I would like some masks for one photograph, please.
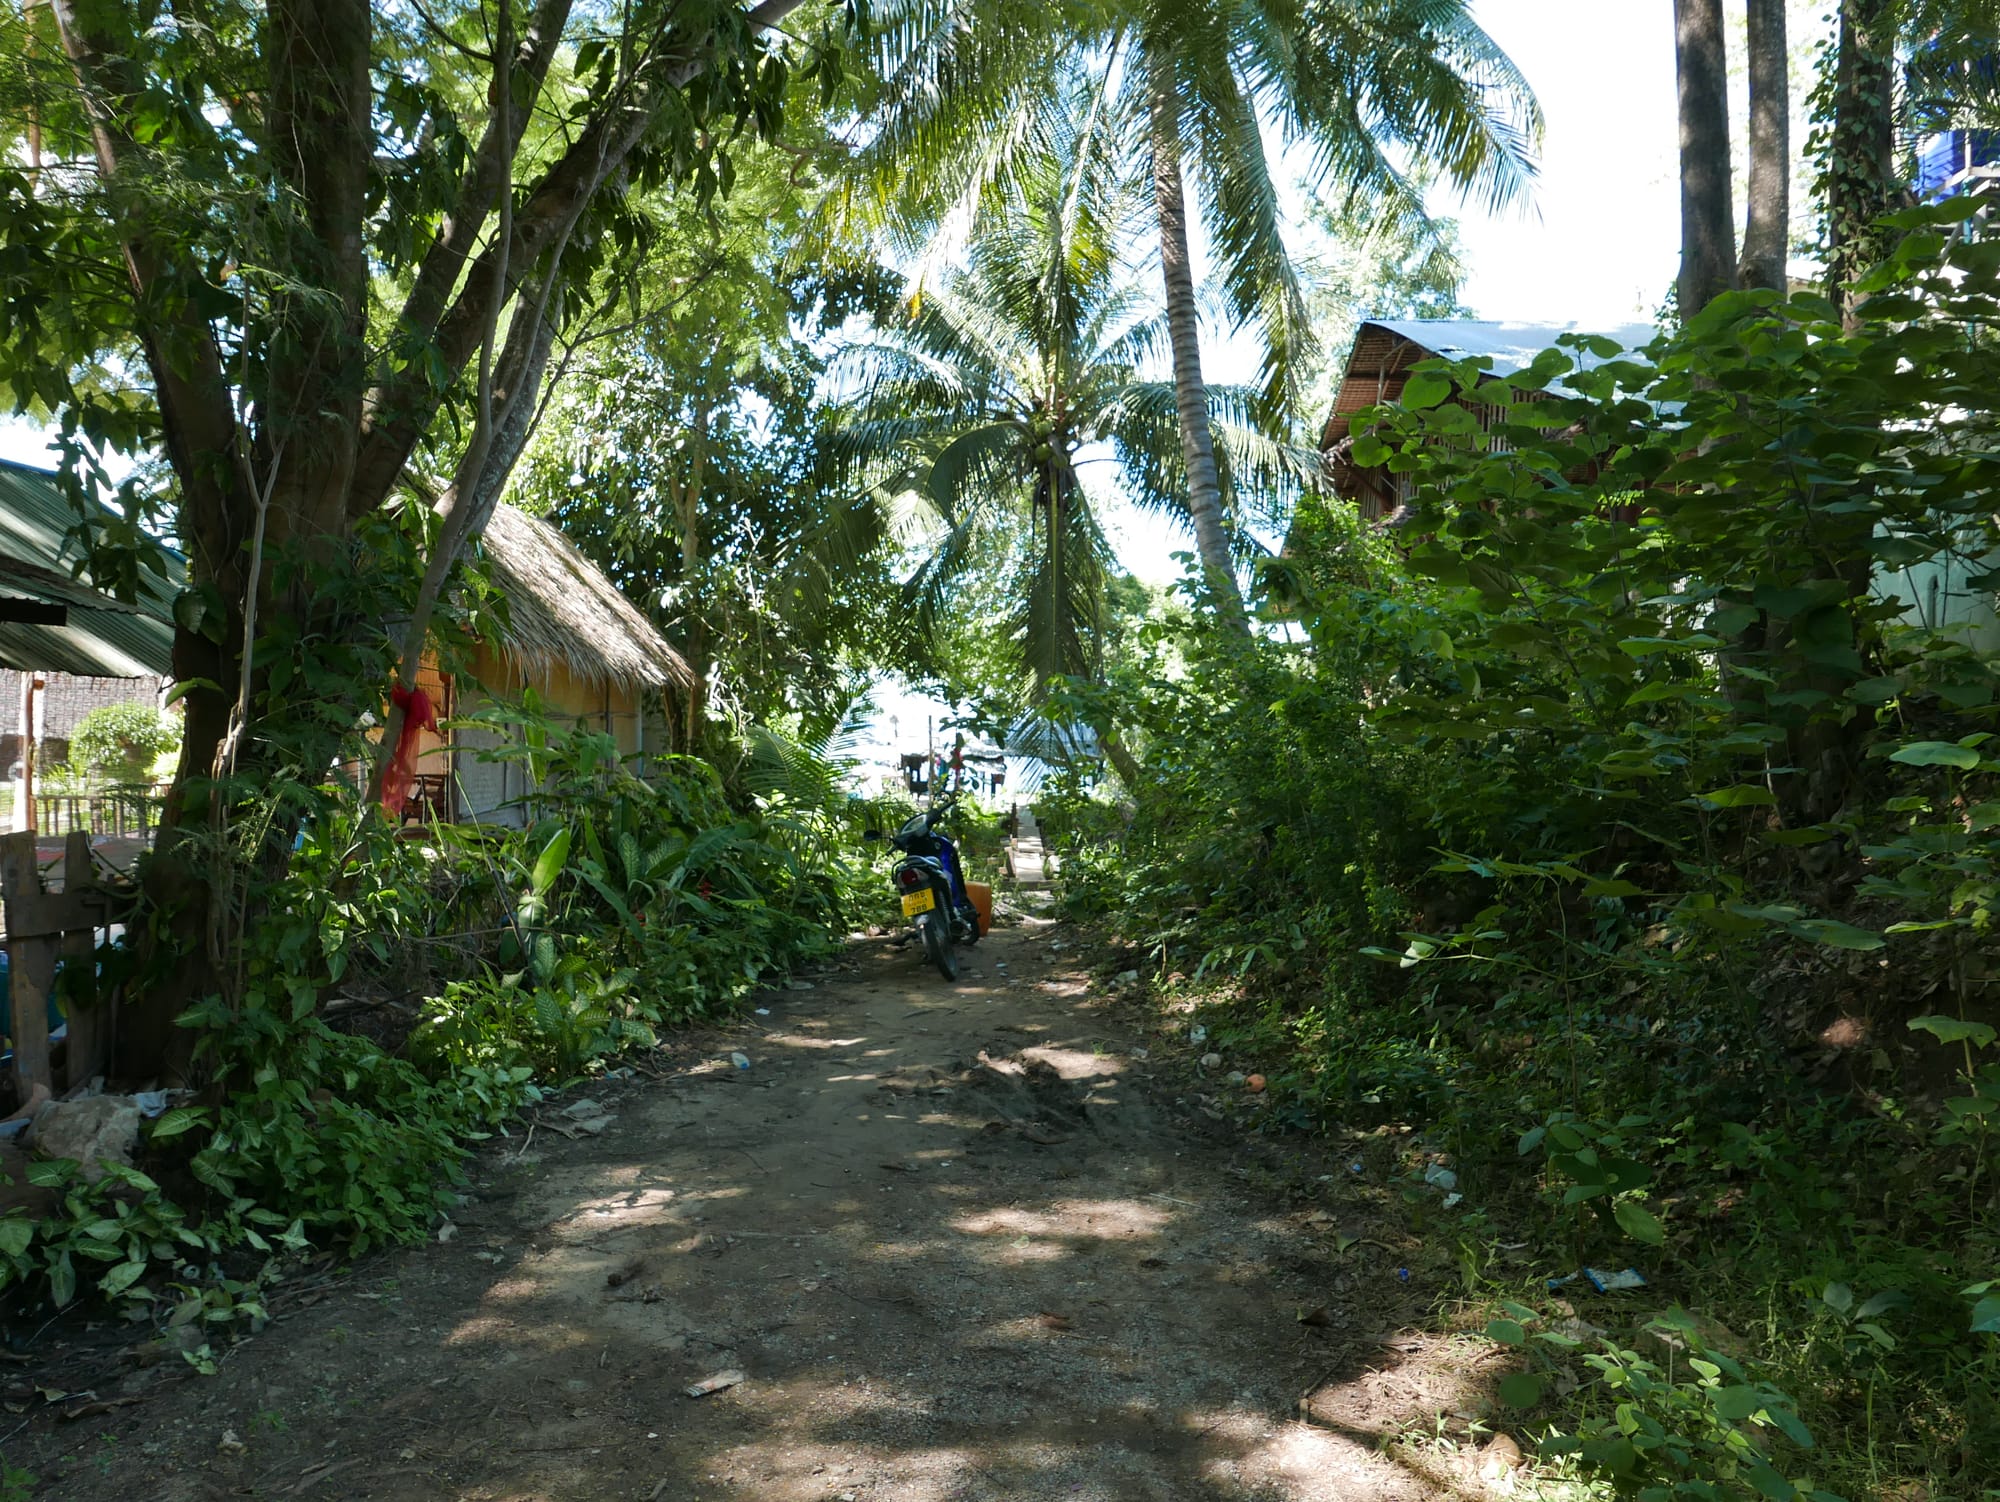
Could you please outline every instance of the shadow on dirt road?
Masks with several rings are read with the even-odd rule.
[[[41,1419],[23,1442],[48,1494],[85,1502],[298,1497],[481,1502],[835,1502],[1000,1502],[1004,1499],[1410,1499],[1478,1490],[1471,1473],[1426,1475],[1380,1439],[1474,1404],[1496,1373],[1476,1367],[1477,1345],[1376,1338],[1423,1311],[1386,1252],[1365,1245],[1332,1264],[1322,1235],[1232,1174],[1227,1134],[1197,1134],[1132,1033],[1133,1022],[1093,995],[1049,926],[994,933],[950,987],[907,951],[869,945],[813,987],[789,990],[667,1077],[593,1088],[609,1123],[579,1127],[552,1103],[532,1138],[499,1143],[472,1166],[474,1192],[447,1241],[376,1260],[232,1352],[216,1378],[137,1372],[121,1380],[146,1401],[101,1419],[61,1426]],[[732,1372],[742,1379],[696,1399],[685,1388]],[[1297,1418],[1308,1391],[1316,1423]]]

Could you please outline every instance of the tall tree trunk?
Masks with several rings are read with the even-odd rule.
[[[1678,282],[1679,313],[1685,322],[1735,283],[1735,254],[1726,84],[1727,64],[1721,0],[1674,0],[1679,113],[1682,250]]]
[[[1169,66],[1155,62],[1151,81],[1150,104],[1154,191],[1183,456],[1187,478],[1189,515],[1209,589],[1224,620],[1247,635],[1248,623],[1239,592],[1225,523],[1199,347],[1196,297],[1190,262],[1178,100]]]
[[[1828,295],[1841,306],[1850,329],[1855,324],[1853,284],[1888,251],[1888,239],[1877,222],[1901,204],[1894,159],[1894,20],[1890,0],[1842,0],[1829,148],[1823,188],[1829,222]]]
[[[251,661],[256,621],[283,622],[298,651],[346,652],[381,629],[311,587],[316,561],[344,568],[355,522],[384,506],[441,406],[437,370],[457,375],[482,345],[493,309],[557,274],[567,237],[590,204],[621,192],[633,153],[676,93],[719,60],[734,68],[737,38],[778,24],[802,0],[770,0],[683,33],[663,18],[630,86],[574,132],[554,160],[533,165],[504,244],[487,232],[501,187],[515,181],[521,125],[561,44],[572,0],[538,0],[502,68],[528,87],[492,93],[519,102],[511,124],[505,109],[479,145],[395,321],[394,342],[429,357],[382,363],[371,389],[367,368],[368,218],[375,135],[370,88],[373,7],[368,0],[269,0],[264,10],[258,126],[245,132],[296,206],[268,319],[285,332],[241,362],[209,321],[210,273],[150,207],[143,122],[159,92],[131,29],[158,7],[46,0],[86,115],[109,218],[130,282],[132,333],[144,351],[179,492],[178,529],[204,619],[175,630],[173,673],[186,689],[182,756],[154,855],[145,868],[149,984],[121,1016],[119,1072],[171,1076],[197,1034],[173,1022],[191,1000],[239,992],[251,900],[285,871],[290,815],[242,821],[244,785],[324,767],[361,704],[295,701],[275,715],[281,735],[264,734],[270,664]],[[495,414],[483,441],[501,448],[478,468],[468,505],[487,508],[536,408],[529,390],[522,405]],[[210,780],[245,747],[234,786]],[[232,708],[248,698],[259,720],[233,723]],[[547,345],[526,362],[538,383]],[[284,570],[251,560],[285,558]],[[527,341],[535,322],[517,317]]]
[[[1746,0],[1749,98],[1749,148],[1748,211],[1739,272],[1739,286],[1786,292],[1790,210],[1790,143],[1789,56],[1786,31],[1786,0]]]

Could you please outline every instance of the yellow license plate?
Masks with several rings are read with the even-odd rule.
[[[933,890],[926,888],[906,895],[902,899],[903,914],[907,917],[912,917],[920,913],[933,910],[935,903]]]

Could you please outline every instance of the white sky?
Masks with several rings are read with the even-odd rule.
[[[1610,325],[1646,320],[1662,300],[1677,271],[1679,250],[1678,149],[1672,8],[1667,0],[1475,0],[1475,15],[1527,76],[1547,120],[1541,176],[1531,210],[1496,218],[1460,209],[1468,274],[1463,299],[1481,317]]]

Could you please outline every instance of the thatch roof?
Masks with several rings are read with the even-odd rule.
[[[584,680],[655,689],[690,684],[694,677],[684,658],[660,636],[642,612],[555,527],[503,503],[495,509],[481,542],[491,580],[507,599],[509,623],[503,646],[525,662],[543,667],[559,663]]]

